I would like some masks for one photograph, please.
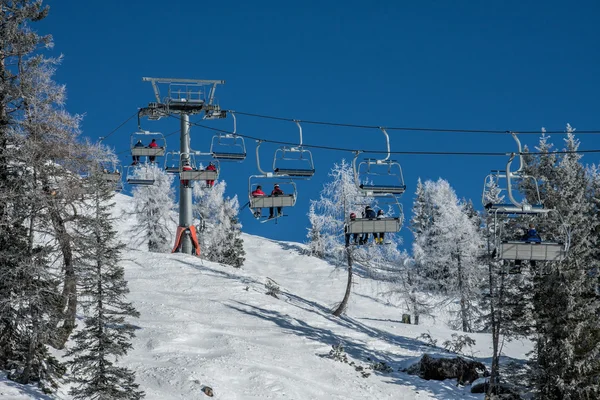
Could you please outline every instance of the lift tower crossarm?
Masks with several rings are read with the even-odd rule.
[[[160,93],[157,84],[188,84],[202,86],[209,85],[213,85],[210,91],[209,102],[210,105],[214,99],[214,92],[216,88],[216,85],[225,83],[225,80],[204,80],[192,79],[170,78],[160,78],[144,77],[141,79],[145,82],[151,82],[155,95],[157,102],[161,104]]]

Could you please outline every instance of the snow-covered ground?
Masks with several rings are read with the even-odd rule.
[[[357,276],[346,317],[338,318],[331,315],[331,309],[343,298],[347,273],[321,260],[302,255],[302,244],[274,241],[250,235],[243,235],[247,261],[241,269],[210,263],[189,255],[149,253],[140,248],[127,250],[124,265],[131,292],[130,299],[142,316],[134,322],[139,328],[133,341],[134,349],[121,361],[136,371],[137,381],[150,399],[200,399],[205,397],[201,390],[205,384],[214,390],[214,398],[230,400],[239,399],[482,399],[483,395],[470,395],[470,387],[456,387],[456,381],[427,381],[397,371],[415,362],[424,353],[437,352],[416,338],[426,331],[440,343],[456,333],[445,326],[443,315],[435,321],[426,320],[419,326],[401,324],[402,309],[380,295],[389,288],[367,278]],[[371,361],[382,361],[394,368],[392,373],[372,372],[364,379],[354,366],[325,357],[334,345],[344,345],[349,361],[367,368]],[[0,374],[0,399],[50,399],[33,389],[9,382]],[[472,351],[482,361],[487,361],[491,353],[489,335],[470,334],[477,342]],[[505,343],[504,351],[507,356],[521,360],[531,347],[527,342]],[[278,283],[282,289],[278,299],[265,294],[268,277]],[[124,217],[119,227],[123,240],[127,241],[127,231],[131,225],[131,217]],[[130,206],[129,197],[117,195],[117,214]],[[64,388],[55,398],[69,398]]]

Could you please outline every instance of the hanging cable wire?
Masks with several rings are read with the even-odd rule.
[[[128,118],[113,130],[108,134],[106,136],[100,137],[99,141],[101,142],[105,140],[120,129],[122,127],[126,124],[133,118],[138,115],[138,111]]]
[[[440,152],[426,151],[391,151],[390,154],[407,155],[441,155],[464,156],[506,156],[515,152],[450,152],[444,151]],[[387,151],[377,150],[371,150],[344,148],[331,146],[314,145],[307,144],[301,145],[308,148],[335,151],[355,153],[387,154]],[[251,136],[236,132],[236,135],[244,138],[258,141],[268,143],[291,146],[297,146],[297,143],[272,140]],[[551,153],[553,154],[573,154],[600,153],[600,149],[593,149],[589,150],[565,151],[557,151]],[[190,122],[191,125],[226,134],[232,134],[232,132],[212,127],[194,122]],[[542,153],[538,152],[525,152],[521,154],[537,155]]]
[[[544,131],[516,130],[489,130],[467,129],[430,128],[418,127],[389,127],[385,126],[385,130],[396,131],[431,132],[454,133],[470,133],[493,134],[505,134],[508,132],[517,132],[520,134],[539,134],[543,133],[552,134],[566,134],[566,131],[552,131],[548,130]],[[343,127],[365,129],[380,129],[383,125],[366,125],[321,121],[303,120],[265,115],[229,110],[226,112],[234,112],[239,115],[244,115],[252,117],[275,120],[291,122],[297,121],[306,124],[321,125]],[[584,131],[576,131],[575,134],[600,134],[600,130],[586,130]]]

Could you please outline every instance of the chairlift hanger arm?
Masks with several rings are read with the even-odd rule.
[[[387,157],[383,159],[378,161],[384,162],[387,161],[390,157],[390,145],[389,136],[385,128],[381,127],[379,128],[385,136],[386,138],[387,152]]]
[[[259,149],[262,142],[261,140],[257,141],[256,152],[256,154],[257,168],[262,175],[266,176],[270,175],[267,172],[263,171],[260,165],[260,162]]]
[[[302,147],[303,143],[303,134],[301,125],[299,120],[294,120],[299,130],[299,134],[300,138],[299,147]]]
[[[520,140],[518,138],[516,133],[511,131],[510,133],[515,141],[516,141],[518,147],[518,151],[520,164],[518,170],[514,172],[514,174],[518,174],[523,170],[524,166],[523,156],[522,147]],[[510,171],[507,168],[507,172]]]

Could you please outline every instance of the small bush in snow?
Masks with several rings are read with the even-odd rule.
[[[343,347],[342,343],[337,344],[339,345],[332,345],[332,349],[330,351],[327,357],[337,361],[345,363],[348,363],[348,359]]]
[[[266,283],[265,286],[267,290],[266,294],[278,299],[278,295],[280,294],[280,287],[273,281],[269,279]]]
[[[418,340],[422,340],[427,346],[432,347],[437,347],[437,340],[432,338],[429,332],[425,333],[423,333],[419,336],[417,338]]]
[[[471,348],[472,346],[476,344],[475,340],[471,338],[467,335],[463,335],[451,334],[452,340],[447,340],[443,342],[443,346],[447,351],[458,354],[462,354],[465,347]]]

